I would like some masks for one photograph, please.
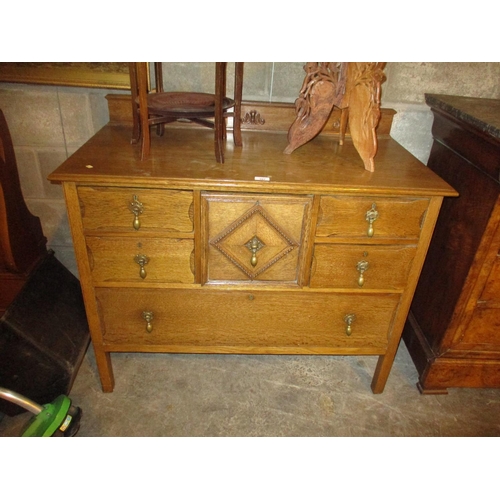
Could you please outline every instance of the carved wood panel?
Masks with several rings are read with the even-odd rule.
[[[302,270],[300,263],[306,223],[311,204],[311,197],[263,197],[259,198],[244,196],[214,196],[206,195],[204,199],[205,216],[207,229],[206,251],[208,256],[207,281],[280,281],[297,283]]]

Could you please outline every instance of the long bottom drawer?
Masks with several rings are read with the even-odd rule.
[[[187,351],[196,352],[197,345],[202,353],[204,346],[234,347],[234,353],[240,346],[245,353],[251,347],[264,352],[265,348],[295,347],[306,348],[318,347],[348,349],[369,353],[382,353],[387,346],[389,333],[400,296],[396,294],[336,294],[292,291],[220,291],[203,289],[193,290],[178,289],[158,290],[104,288],[95,290],[101,314],[104,344],[112,346],[139,346],[175,346],[178,351],[183,345]]]

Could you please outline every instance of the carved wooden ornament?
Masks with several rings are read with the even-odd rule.
[[[345,63],[324,62],[322,63],[307,63],[304,68],[306,76],[298,98],[295,103],[296,117],[288,132],[288,145],[283,153],[289,154],[318,135],[328,120],[334,106],[341,109],[340,143],[343,143],[348,121],[351,136],[354,146],[362,158],[366,170],[374,172],[374,160],[377,150],[376,128],[380,119],[380,89],[385,77],[383,70],[386,63],[373,62]]]

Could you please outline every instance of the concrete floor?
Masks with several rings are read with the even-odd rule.
[[[416,387],[417,373],[405,346],[401,343],[386,389],[382,395],[371,394],[370,383],[376,362],[376,357],[277,356],[149,354],[112,354],[116,385],[114,392],[106,394],[101,391],[92,348],[88,352],[80,369],[70,395],[72,402],[84,411],[78,437],[101,436],[326,436],[360,437],[381,436],[500,436],[500,389],[450,389],[448,395],[421,395]],[[30,415],[26,413],[15,417],[4,416],[0,424],[0,436],[17,436]]]

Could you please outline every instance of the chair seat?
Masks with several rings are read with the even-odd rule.
[[[161,93],[151,93],[147,95],[148,111],[150,114],[176,118],[202,117],[200,116],[211,117],[215,116],[215,95],[207,93],[185,92],[163,92]],[[222,105],[224,110],[233,107],[235,103],[233,99],[224,96]],[[136,100],[138,104],[138,97]]]

